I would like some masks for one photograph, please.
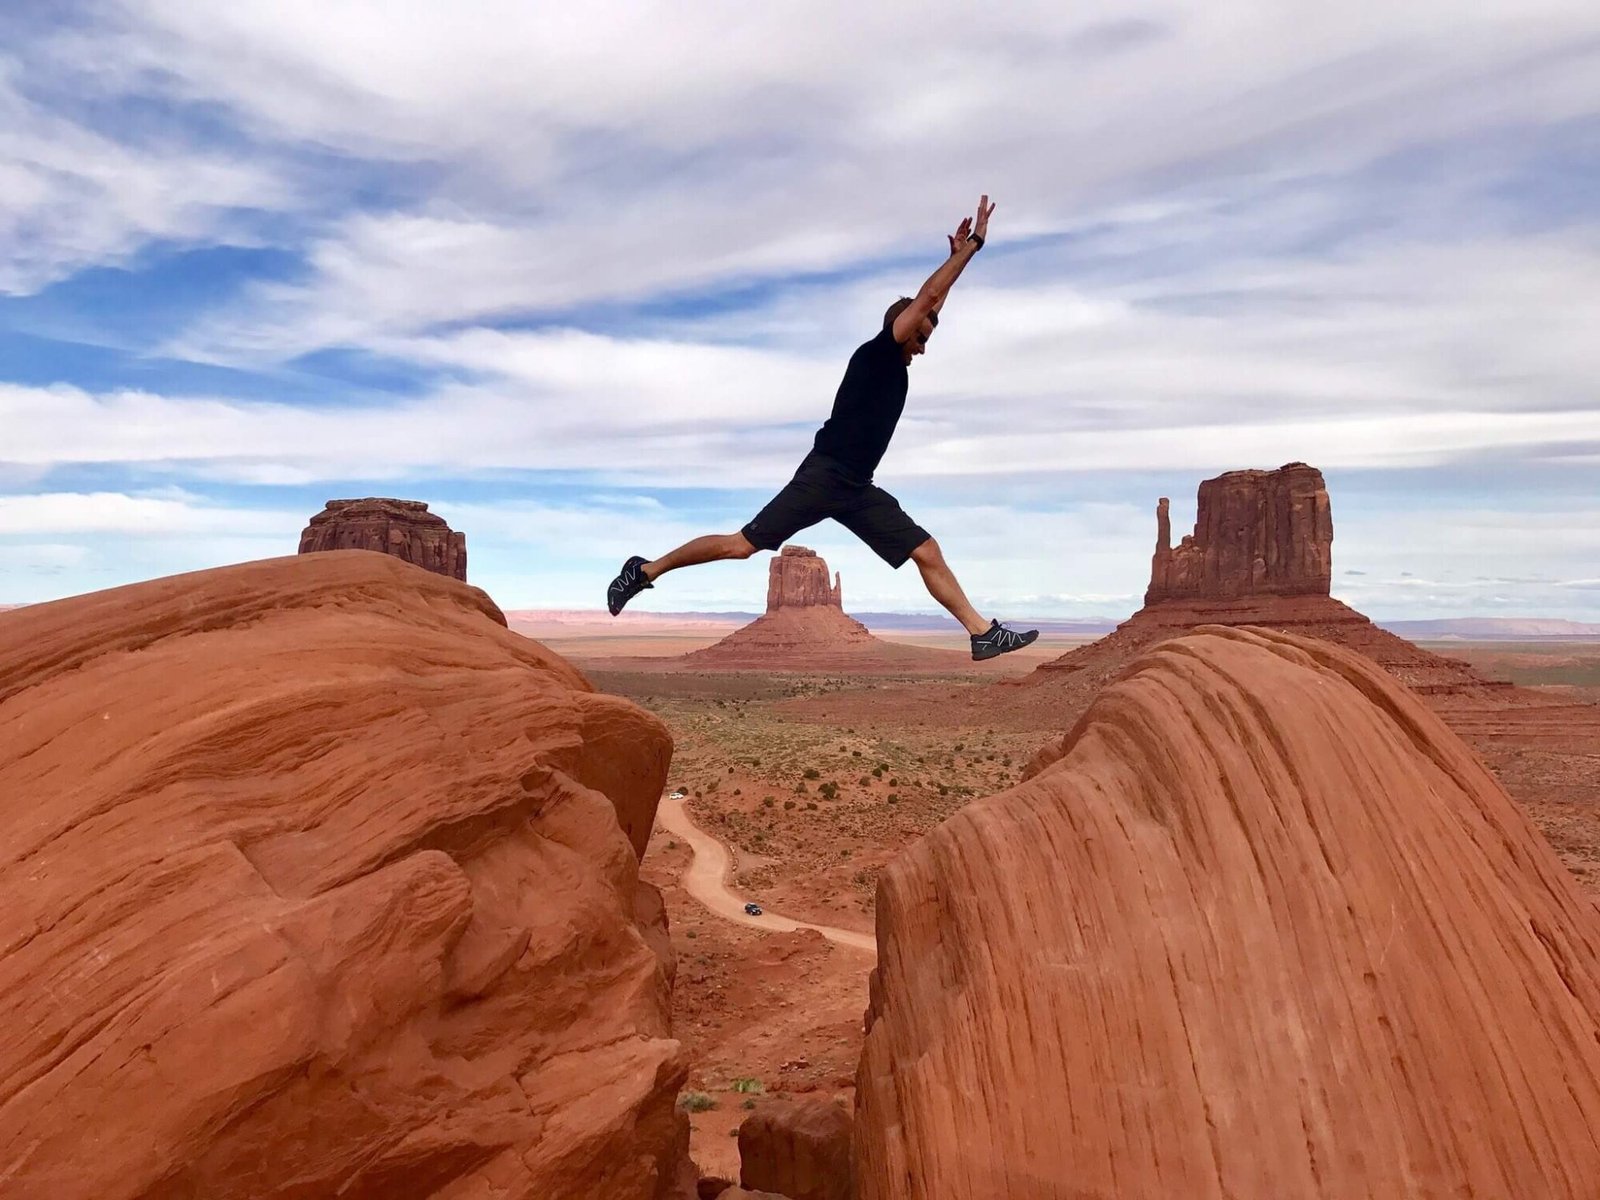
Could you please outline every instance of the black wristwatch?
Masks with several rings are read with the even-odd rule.
[[[969,234],[968,241],[976,244],[977,249],[981,250],[984,244],[984,239],[976,232]]]

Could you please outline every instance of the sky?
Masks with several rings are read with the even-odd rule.
[[[1306,461],[1324,470],[1335,519],[1334,594],[1379,619],[1512,615],[1600,619],[1600,8],[1589,0],[1004,4],[542,2],[14,0],[0,6],[0,604],[35,602],[178,572],[293,552],[306,521],[329,498],[382,494],[422,500],[468,536],[471,578],[507,608],[597,608],[622,558],[741,527],[790,476],[828,410],[848,356],[946,257],[946,237],[986,192],[996,204],[988,243],[953,289],[877,478],[928,529],[984,616],[1126,616],[1147,586],[1158,497],[1172,497],[1174,531],[1190,526],[1198,482],[1226,470]],[[933,611],[914,566],[893,572],[831,521],[798,536],[842,572],[847,609]],[[760,609],[767,575],[760,557],[673,573],[633,604],[660,611]]]

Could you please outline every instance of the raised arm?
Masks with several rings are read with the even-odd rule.
[[[975,221],[971,218],[964,219],[954,236],[950,237],[951,255],[926,281],[911,304],[895,318],[892,335],[897,342],[904,343],[914,336],[930,313],[937,313],[942,306],[950,288],[985,240],[989,217],[995,206],[988,202],[988,195],[980,197]]]

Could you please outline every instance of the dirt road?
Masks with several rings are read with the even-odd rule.
[[[695,857],[681,879],[686,891],[711,912],[728,920],[770,931],[786,932],[804,928],[814,930],[835,943],[876,955],[876,942],[874,936],[839,928],[794,920],[769,911],[758,917],[744,913],[746,899],[729,890],[725,883],[730,865],[730,853],[721,842],[695,825],[688,813],[684,801],[663,797],[658,807],[657,825],[689,844]]]

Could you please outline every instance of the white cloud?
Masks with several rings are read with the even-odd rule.
[[[305,519],[281,512],[215,507],[194,498],[153,495],[132,495],[116,492],[89,493],[38,493],[0,496],[0,536],[52,536],[82,534],[116,534],[165,538],[184,535],[272,535],[298,531]]]
[[[57,39],[57,58],[95,57],[107,65],[94,84],[223,106],[267,145],[331,147],[362,159],[426,165],[428,183],[402,183],[382,210],[346,212],[310,246],[307,281],[260,286],[174,343],[195,355],[273,357],[486,317],[674,293],[720,281],[838,267],[930,246],[982,189],[999,197],[998,236],[1079,230],[1112,211],[1170,206],[1174,178],[1233,194],[1269,183],[1322,182],[1440,141],[1593,115],[1600,106],[1596,16],[1584,0],[1372,7],[1158,4],[1132,23],[1115,3],[958,8],[935,20],[924,3],[818,3],[798,17],[790,6],[591,4],[574,20],[509,0],[443,8],[370,2],[197,5],[165,0],[123,6],[120,26]]]
[[[280,208],[299,203],[292,187],[264,166],[172,141],[134,147],[96,133],[25,98],[11,82],[16,67],[0,53],[0,294],[29,294],[84,267],[122,263],[154,239],[204,243],[250,238],[233,209]]]

